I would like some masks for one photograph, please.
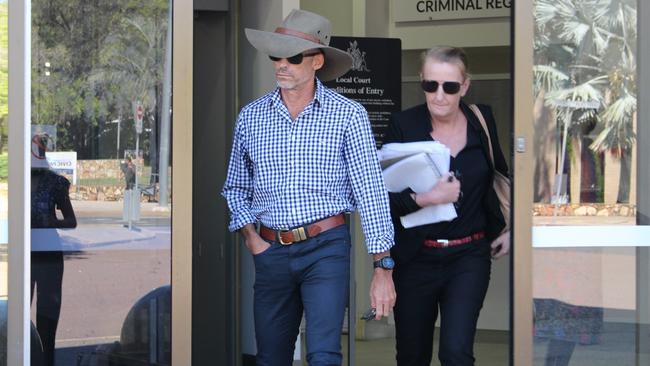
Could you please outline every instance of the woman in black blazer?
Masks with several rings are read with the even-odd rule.
[[[431,191],[417,194],[410,190],[390,194],[391,212],[395,228],[395,245],[391,253],[397,264],[393,274],[398,298],[395,308],[397,362],[399,366],[430,366],[432,355],[434,326],[439,312],[441,321],[439,359],[443,366],[474,364],[473,345],[477,321],[489,283],[492,258],[498,258],[508,253],[510,248],[509,233],[504,231],[505,223],[496,194],[492,187],[494,168],[508,177],[507,165],[498,141],[494,119],[489,106],[478,105],[487,123],[494,151],[494,165],[490,158],[488,140],[478,118],[461,99],[466,93],[470,84],[465,53],[461,49],[452,47],[438,47],[428,50],[424,57],[421,76],[426,103],[394,114],[384,142],[438,141],[447,146],[451,151],[450,172],[441,178]],[[426,206],[453,202],[458,215],[454,220],[404,229],[399,218]]]

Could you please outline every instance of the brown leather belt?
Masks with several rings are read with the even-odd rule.
[[[485,236],[485,232],[481,231],[473,234],[466,237],[456,239],[448,240],[444,239],[432,240],[425,240],[423,244],[427,247],[438,248],[444,248],[468,243],[477,240],[483,239]]]
[[[284,245],[288,245],[308,239],[328,230],[332,229],[345,223],[345,219],[343,214],[339,214],[307,225],[291,229],[276,230],[260,225],[260,235],[263,239],[271,241],[276,241]]]

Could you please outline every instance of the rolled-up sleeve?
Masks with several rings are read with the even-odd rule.
[[[367,114],[363,109],[357,111],[352,117],[346,134],[344,146],[344,158],[346,162],[355,202],[360,214],[362,229],[365,235],[367,248],[369,253],[379,253],[389,250],[393,245],[394,228],[390,216],[388,195],[384,182],[375,147],[375,143]]]
[[[229,230],[234,231],[238,230],[247,224],[256,223],[256,218],[251,212],[251,206],[253,190],[253,167],[246,148],[246,140],[245,121],[240,114],[235,129],[233,143],[226,180],[222,190],[222,194],[227,201],[230,212],[231,219],[229,225]]]

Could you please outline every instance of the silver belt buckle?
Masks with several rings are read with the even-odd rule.
[[[444,246],[442,247],[448,247],[449,240],[445,239],[439,239],[436,241]]]

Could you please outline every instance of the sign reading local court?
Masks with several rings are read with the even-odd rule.
[[[512,3],[512,0],[392,0],[393,13],[395,22],[424,21],[436,20],[459,19],[503,17],[509,17]]]
[[[362,104],[368,113],[377,147],[381,147],[389,122],[391,113],[401,110],[401,40],[397,39],[361,37],[332,37],[329,45],[344,50],[351,55],[353,62],[351,70],[344,75],[324,84],[339,93]]]

